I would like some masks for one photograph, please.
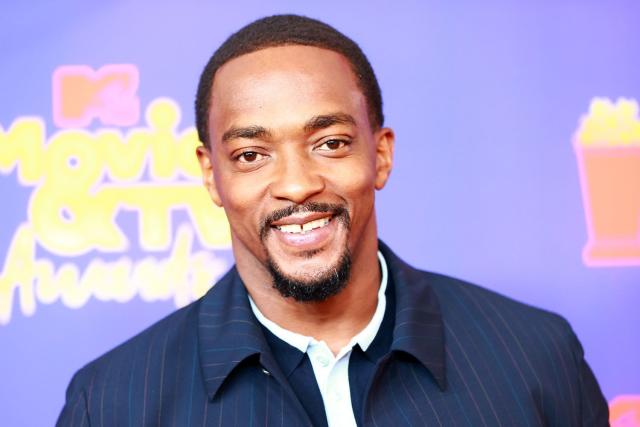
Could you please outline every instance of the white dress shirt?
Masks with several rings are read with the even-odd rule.
[[[312,337],[299,334],[283,328],[265,317],[260,311],[249,295],[249,299],[252,310],[258,321],[277,337],[304,353],[307,353],[312,365],[315,377],[322,396],[329,427],[357,426],[351,404],[351,400],[348,373],[349,359],[353,348],[357,343],[363,351],[367,350],[377,334],[383,319],[386,307],[387,266],[383,256],[378,250],[378,256],[381,272],[381,278],[376,309],[369,323],[344,346],[335,357],[324,341],[318,341]]]

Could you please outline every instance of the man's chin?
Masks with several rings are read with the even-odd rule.
[[[323,301],[339,292],[347,283],[351,266],[351,257],[348,247],[350,219],[347,209],[342,205],[309,202],[302,205],[292,206],[273,212],[263,219],[259,234],[266,253],[266,266],[270,272],[274,282],[273,286],[285,297],[306,302]],[[301,214],[307,219],[308,229],[296,222],[301,220]]]
[[[268,256],[267,265],[273,279],[273,286],[285,298],[290,297],[299,302],[321,302],[339,293],[347,284],[351,268],[351,256],[349,250],[345,247],[337,260],[330,263],[322,262],[321,253],[305,252],[300,253],[302,259],[298,259],[301,268],[296,268],[295,272],[287,272],[292,266],[288,264],[286,270],[281,263]]]

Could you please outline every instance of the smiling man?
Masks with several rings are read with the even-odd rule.
[[[288,44],[253,51],[228,60],[217,70],[208,90],[206,79],[201,86],[201,99],[210,100],[210,107],[199,106],[198,110],[208,110],[206,123],[198,123],[206,143],[198,152],[206,186],[214,202],[225,209],[231,227],[232,245],[239,274],[256,306],[265,317],[286,329],[324,341],[336,355],[370,320],[376,308],[380,276],[377,254],[378,247],[374,203],[374,191],[383,187],[390,173],[393,147],[393,131],[381,126],[380,105],[370,107],[349,61],[340,53],[320,47]]]
[[[203,145],[197,151],[205,186],[213,202],[225,209],[230,225],[236,266],[200,300],[180,310],[78,371],[69,387],[59,425],[314,425],[319,426],[394,425],[607,425],[607,405],[569,325],[561,317],[516,302],[469,283],[411,268],[378,240],[374,204],[376,190],[383,189],[392,169],[394,131],[384,126],[380,90],[370,63],[355,43],[326,24],[308,18],[286,15],[260,19],[232,35],[213,55],[202,74],[196,101],[197,127]]]

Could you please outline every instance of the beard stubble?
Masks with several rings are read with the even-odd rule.
[[[350,220],[348,212],[344,206],[336,204],[309,202],[301,205],[295,205],[273,212],[262,221],[260,235],[263,246],[267,255],[266,266],[273,279],[272,285],[285,299],[290,297],[299,302],[321,302],[339,293],[346,285],[350,276],[352,260],[351,254],[347,245],[350,228]],[[272,229],[271,224],[278,220],[299,212],[313,212],[332,213],[332,221],[339,221],[347,232],[347,239],[337,262],[320,272],[308,277],[296,277],[286,274],[271,256],[265,245],[265,241]],[[315,256],[319,251],[310,251],[301,255],[308,258]]]

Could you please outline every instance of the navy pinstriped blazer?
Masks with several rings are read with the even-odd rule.
[[[581,346],[567,322],[557,315],[519,303],[477,286],[444,276],[417,270],[407,265],[381,243],[380,248],[387,262],[396,291],[396,312],[391,351],[379,361],[367,391],[360,420],[367,426],[540,426],[608,426],[608,408],[593,374],[584,359]],[[312,423],[279,367],[249,306],[246,291],[234,267],[203,298],[167,317],[77,372],[67,390],[66,403],[58,421],[59,426],[304,426]]]

